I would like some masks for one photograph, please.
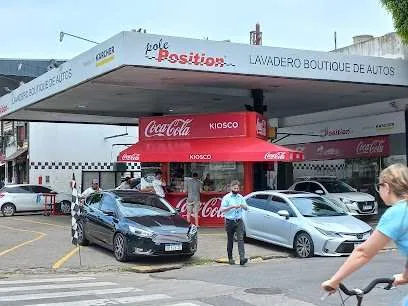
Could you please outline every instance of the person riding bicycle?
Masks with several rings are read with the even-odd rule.
[[[381,171],[379,178],[379,182],[376,186],[379,193],[386,206],[392,206],[386,210],[373,233],[365,242],[355,248],[353,252],[345,262],[331,278],[321,284],[322,289],[332,293],[338,288],[340,283],[347,277],[366,264],[382,250],[390,241],[394,241],[402,255],[407,257],[407,259],[403,273],[394,275],[394,286],[408,283],[408,168],[402,164],[394,164]]]

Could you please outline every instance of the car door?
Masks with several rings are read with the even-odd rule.
[[[98,231],[100,234],[102,242],[112,248],[113,243],[113,239],[115,231],[116,226],[114,226],[118,223],[117,214],[115,200],[112,196],[108,194],[104,194],[102,200],[101,199],[100,212],[101,212],[99,222],[97,223]]]
[[[100,211],[100,203],[102,198],[102,194],[96,193],[89,196],[85,201],[84,209],[82,218],[84,223],[84,233],[87,238],[96,242],[100,242],[100,238],[98,234],[98,224],[101,212]]]
[[[264,216],[265,214],[266,203],[270,199],[270,195],[266,194],[258,193],[246,199],[247,204],[248,208],[244,215],[244,220],[246,235],[250,237],[263,239],[264,235],[263,227],[266,220]]]
[[[267,202],[265,213],[265,217],[267,220],[264,227],[265,235],[268,241],[272,241],[275,243],[287,246],[291,246],[293,233],[295,227],[293,221],[296,215],[287,202],[283,198],[279,196],[273,195],[270,201]],[[287,219],[279,215],[278,212],[281,210],[285,210],[289,212],[290,217]]]
[[[37,201],[37,196],[27,185],[23,185],[21,186],[15,186],[11,187],[7,190],[10,194],[13,202],[16,206],[17,211],[29,211],[42,210],[43,206],[38,202]]]

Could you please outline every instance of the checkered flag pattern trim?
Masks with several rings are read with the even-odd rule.
[[[72,234],[72,244],[78,246],[78,221],[80,217],[81,213],[79,202],[79,197],[78,190],[74,187],[73,187],[72,192],[71,212],[72,218],[72,226],[71,230]],[[73,186],[76,185],[73,182]]]
[[[30,162],[30,170],[80,170],[91,171],[89,170],[96,171],[114,171],[114,162],[80,162],[56,161],[36,162],[32,161],[34,162]],[[140,171],[141,169],[140,163],[126,163],[128,171]]]

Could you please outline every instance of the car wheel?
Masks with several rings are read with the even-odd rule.
[[[1,210],[4,217],[10,217],[14,215],[16,211],[16,208],[14,204],[10,203],[7,203],[2,206]]]
[[[60,203],[60,212],[66,215],[70,214],[71,212],[71,202],[65,200],[61,202]]]
[[[123,262],[127,261],[127,243],[126,238],[123,234],[119,233],[115,235],[114,240],[114,255],[117,260]]]
[[[310,236],[310,235],[304,232],[300,232],[302,233],[297,234],[294,240],[294,250],[297,256],[301,258],[306,258],[313,257],[314,253],[314,246],[313,241]]]
[[[83,221],[78,221],[77,224],[78,240],[78,244],[82,246],[85,246],[89,244],[89,242],[86,238],[84,229],[84,225]]]

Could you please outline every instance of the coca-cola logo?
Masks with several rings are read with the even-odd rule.
[[[205,202],[201,202],[200,208],[199,211],[199,216],[203,218],[221,218],[223,217],[222,213],[220,209],[221,201],[222,199],[219,197],[214,197]],[[176,204],[176,208],[180,209],[180,215],[185,216],[187,212],[187,199],[186,197],[182,199]]]
[[[383,140],[375,140],[370,143],[365,143],[364,141],[360,141],[357,146],[356,149],[356,153],[359,154],[366,154],[383,153],[384,151],[384,145],[385,141]]]
[[[175,119],[168,123],[159,123],[155,120],[150,121],[147,125],[144,131],[144,135],[149,138],[152,137],[185,137],[189,135],[191,131],[190,123],[194,120],[190,119]]]
[[[281,152],[271,153],[269,152],[265,154],[264,159],[267,160],[285,160],[286,155],[285,152]]]
[[[190,154],[189,158],[191,159],[189,160],[210,160],[212,158],[211,154]]]
[[[266,120],[261,118],[257,117],[256,124],[256,129],[257,135],[260,135],[266,137],[267,135],[267,125]]]
[[[140,154],[136,153],[130,154],[125,153],[123,154],[121,159],[127,161],[139,161],[140,159]]]

